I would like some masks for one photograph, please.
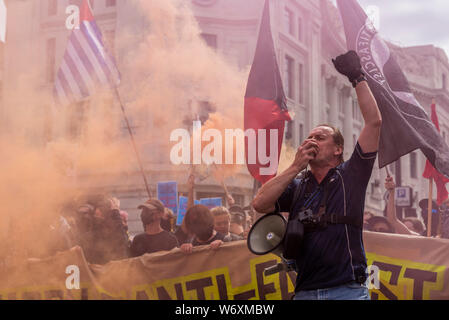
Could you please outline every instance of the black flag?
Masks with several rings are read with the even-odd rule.
[[[367,77],[369,85],[378,104],[383,119],[379,148],[379,166],[382,167],[419,148],[435,168],[449,178],[449,149],[423,108],[412,93],[407,79],[392,55],[388,46],[380,37],[372,23],[356,0],[337,0],[338,7],[343,21],[347,41],[348,49],[356,51],[361,60],[363,70]]]
[[[278,67],[271,29],[270,17],[269,0],[265,2],[255,55],[249,76],[245,97],[244,114],[244,121],[245,131],[251,129],[257,132],[262,129],[268,131],[277,130],[277,150],[270,150],[270,134],[266,132],[266,150],[259,150],[260,144],[259,137],[256,137],[255,147],[257,154],[263,153],[270,154],[277,151],[277,162],[279,160],[284,133],[285,121],[291,121],[286,104],[286,99],[283,88],[280,72]],[[249,171],[254,178],[263,184],[276,174],[278,166],[274,165],[275,171],[265,174],[260,173],[264,167],[268,167],[268,164],[263,164],[257,159],[252,163],[248,160],[247,165]],[[245,147],[247,159],[249,159],[249,146],[251,142],[245,138]]]

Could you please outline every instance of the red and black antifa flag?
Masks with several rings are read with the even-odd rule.
[[[411,92],[409,84],[405,76],[394,57],[393,57],[387,44],[382,40],[363,10],[355,0],[337,0],[338,7],[343,21],[347,41],[348,49],[356,51],[361,60],[362,67],[381,112],[383,121],[379,149],[379,166],[382,167],[419,148],[435,168],[449,178],[449,149],[424,110]]]
[[[255,55],[249,77],[245,96],[244,115],[244,122],[245,132],[252,129],[255,134],[255,139],[245,139],[245,147],[248,170],[254,178],[262,183],[264,183],[276,175],[283,138],[284,133],[285,121],[291,121],[286,105],[286,101],[276,57],[270,23],[270,18],[269,1],[267,0],[265,3]],[[278,156],[273,170],[267,170],[268,166],[273,168],[273,163],[265,163],[261,160],[265,155],[269,155],[277,151]],[[277,129],[277,150],[270,150],[270,134],[274,133]],[[261,128],[262,135],[258,132]],[[265,140],[265,146],[263,146],[263,140]]]

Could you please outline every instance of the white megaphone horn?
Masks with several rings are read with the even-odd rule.
[[[282,262],[274,266],[265,269],[263,273],[267,276],[284,270],[287,271],[294,270],[292,263],[283,257],[283,241],[286,230],[287,222],[281,214],[268,214],[256,221],[256,222],[252,227],[249,232],[247,240],[247,246],[252,253],[258,255],[264,255],[270,253],[275,254],[281,258]]]

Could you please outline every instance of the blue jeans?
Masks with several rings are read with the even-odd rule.
[[[363,284],[360,284],[354,281],[353,281],[346,284],[330,288],[313,290],[306,290],[297,292],[292,300],[370,300],[369,291],[367,287]]]

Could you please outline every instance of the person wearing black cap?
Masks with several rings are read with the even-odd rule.
[[[437,236],[440,217],[439,214],[439,208],[435,200],[432,200],[432,214],[431,219],[432,217],[431,228],[431,232],[430,236],[433,237]],[[422,234],[423,236],[427,236],[428,224],[428,199],[426,198],[421,200],[420,200],[418,205],[421,209],[421,215],[423,219],[426,229]]]
[[[144,232],[134,237],[130,249],[132,257],[140,256],[146,253],[151,253],[159,251],[168,251],[178,246],[178,242],[175,236],[161,227],[161,220],[165,211],[165,207],[158,199],[152,198],[147,201],[143,204],[137,207],[142,210],[141,214],[141,218],[144,228]]]

